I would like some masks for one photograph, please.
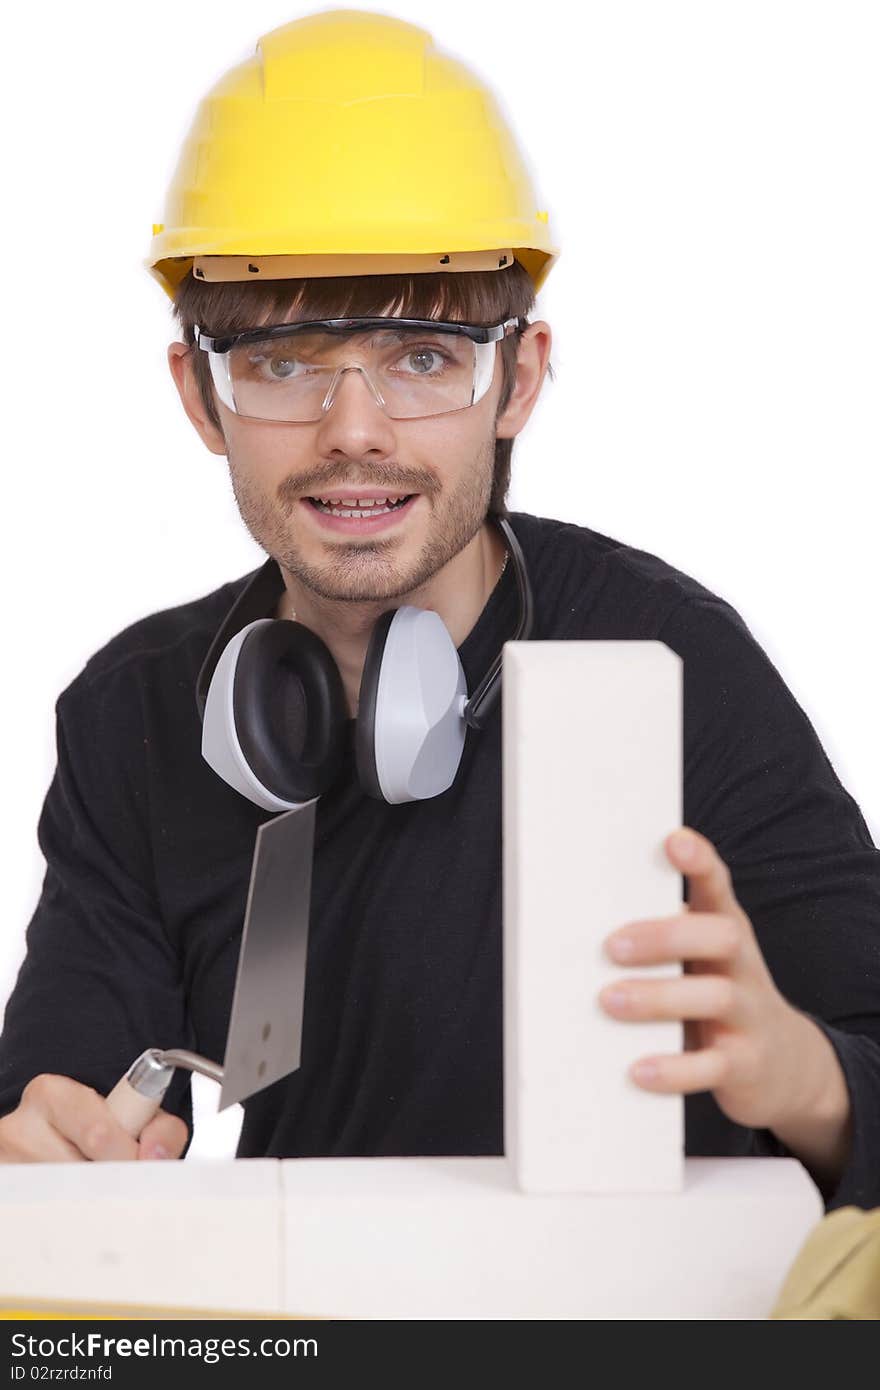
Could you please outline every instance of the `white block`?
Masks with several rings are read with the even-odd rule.
[[[503,1158],[339,1159],[197,1163],[35,1164],[0,1166],[0,1308],[46,1303],[111,1305],[114,1312],[146,1317],[161,1309],[185,1317],[227,1313],[404,1319],[635,1318],[765,1318],[806,1236],[823,1214],[817,1190],[799,1163],[780,1159],[687,1159],[683,1192],[677,1194],[524,1196],[516,1187],[510,1162]]]
[[[682,909],[681,879],[664,852],[663,839],[682,823],[682,661],[660,641],[594,641],[507,642],[503,670],[504,982],[504,1085],[505,1147],[523,1192],[677,1192],[683,1181],[683,1098],[645,1092],[626,1076],[628,1066],[640,1057],[683,1050],[682,1024],[617,1020],[600,1009],[596,996],[605,985],[629,973],[649,977],[681,974],[679,964],[633,968],[613,964],[601,948],[604,937],[630,920],[671,915]]]
[[[784,1159],[687,1159],[682,1193],[621,1196],[552,1195],[524,1196],[516,1186],[509,1161],[501,1158],[375,1159],[300,1159],[281,1161],[285,1233],[284,1310],[289,1314],[351,1318],[408,1319],[766,1319],[789,1267],[823,1210],[816,1188],[798,1162]]]
[[[28,1298],[208,1310],[246,1310],[263,1313],[279,1311],[282,1254],[280,1241],[279,1166],[277,1160],[247,1160],[235,1162],[176,1161],[0,1165],[0,1300],[21,1306]]]

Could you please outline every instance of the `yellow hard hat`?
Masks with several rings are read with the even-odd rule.
[[[417,26],[376,13],[343,9],[323,12],[290,22],[259,39],[256,55],[227,72],[200,103],[167,194],[163,223],[154,225],[147,267],[171,297],[188,271],[207,281],[494,269],[520,261],[539,290],[559,252],[551,241],[547,212],[538,209],[526,166],[489,90],[461,63],[436,51],[430,34]]]

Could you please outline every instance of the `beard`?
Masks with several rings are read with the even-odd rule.
[[[456,489],[445,498],[438,498],[439,489],[432,474],[411,472],[408,479],[375,477],[374,482],[394,492],[418,491],[427,507],[425,524],[428,532],[416,556],[407,561],[400,558],[401,540],[373,538],[347,543],[340,538],[324,544],[332,556],[321,564],[309,563],[286,521],[299,512],[304,489],[303,480],[290,479],[278,489],[283,504],[280,509],[236,466],[231,451],[227,454],[232,487],[242,520],[256,543],[304,587],[322,599],[343,602],[380,603],[409,595],[425,584],[471,541],[486,521],[493,488],[495,437],[493,432],[464,471]],[[312,484],[326,494],[339,479],[330,478]]]

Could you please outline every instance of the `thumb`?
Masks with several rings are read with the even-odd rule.
[[[138,1159],[179,1158],[186,1145],[189,1134],[188,1127],[180,1117],[160,1109],[145,1126],[140,1136],[138,1146]]]

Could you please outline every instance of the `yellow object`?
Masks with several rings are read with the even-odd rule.
[[[866,1211],[851,1205],[829,1212],[811,1232],[790,1269],[770,1316],[771,1320],[880,1320],[880,1208]]]
[[[243,1309],[222,1309],[148,1304],[110,1303],[88,1300],[66,1300],[56,1299],[38,1300],[0,1296],[0,1320],[22,1321],[29,1320],[77,1320],[85,1318],[105,1320],[176,1319],[199,1320],[205,1319],[290,1320],[328,1320],[324,1315],[294,1314],[277,1311],[268,1312]]]
[[[416,270],[454,270],[456,253],[490,252],[485,264],[501,271],[511,253],[529,272],[537,292],[559,254],[551,239],[547,212],[538,208],[524,161],[490,91],[461,63],[437,51],[427,30],[378,13],[341,9],[300,18],[261,37],[254,57],[229,70],[200,102],[168,191],[163,221],[154,225],[149,257],[144,263],[170,297],[198,257],[242,258],[233,275],[209,278],[283,278],[290,275],[386,273],[392,257]],[[273,257],[320,258],[286,263],[272,261]]]

